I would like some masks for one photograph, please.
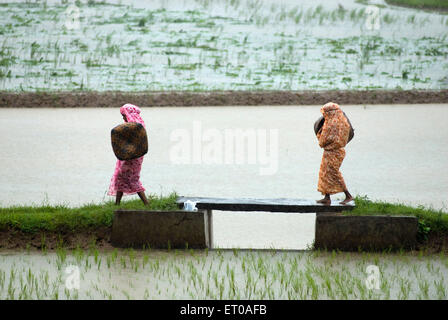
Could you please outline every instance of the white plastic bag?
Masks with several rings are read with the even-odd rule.
[[[198,211],[197,207],[196,209],[196,203],[198,203],[190,200],[188,200],[184,202],[184,205],[183,210],[188,211]]]

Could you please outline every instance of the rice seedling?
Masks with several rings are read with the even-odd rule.
[[[419,281],[418,282],[418,286],[420,290],[420,298],[423,299],[429,299],[429,284],[427,280],[421,280]]]
[[[442,279],[438,280],[439,281],[434,280],[434,284],[436,288],[437,295],[437,299],[444,300],[446,299],[447,295],[447,294],[446,290],[445,285]]]

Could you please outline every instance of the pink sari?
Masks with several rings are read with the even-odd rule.
[[[131,160],[117,160],[113,176],[112,177],[107,195],[114,196],[119,192],[123,192],[124,195],[130,195],[145,191],[145,189],[140,181],[140,172],[144,156]],[[131,104],[125,104],[120,109],[120,113],[126,116],[127,122],[136,122],[141,124],[146,128],[144,121],[139,115],[141,111],[139,107]]]

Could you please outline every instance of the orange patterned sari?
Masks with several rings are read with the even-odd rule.
[[[350,126],[340,107],[335,103],[330,102],[321,107],[321,112],[325,119],[324,125],[317,135],[320,147],[324,149],[322,160],[319,173],[318,189],[317,190],[323,194],[333,194],[341,192],[347,189],[343,178],[339,169],[345,156],[345,152],[344,148],[347,143],[350,130]]]

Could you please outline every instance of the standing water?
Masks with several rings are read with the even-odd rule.
[[[184,196],[320,199],[321,195],[316,190],[322,152],[313,131],[313,123],[320,115],[320,106],[233,107],[142,108],[142,116],[147,125],[149,140],[149,151],[143,163],[141,181],[149,193],[166,195],[173,191]],[[110,142],[110,129],[123,122],[118,109],[1,109],[0,114],[0,206],[19,204],[64,203],[72,206],[112,199],[106,193],[116,160]],[[438,209],[446,209],[448,189],[448,142],[448,129],[445,124],[448,114],[447,105],[414,105],[342,106],[355,128],[355,137],[346,147],[346,155],[341,170],[352,195],[367,195],[370,199],[429,206]],[[305,249],[314,239],[314,214],[246,213],[216,212],[214,216],[214,246],[220,247]],[[235,134],[242,131],[255,133],[254,151],[246,147],[238,163],[235,149],[227,149],[226,132]],[[342,193],[333,199],[343,199]]]

